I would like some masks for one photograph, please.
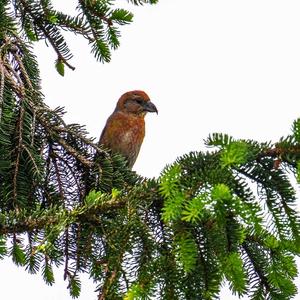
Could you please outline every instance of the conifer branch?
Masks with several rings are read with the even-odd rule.
[[[59,61],[61,61],[68,67],[72,70],[75,70],[75,67],[68,63],[67,58],[64,56],[51,35],[50,35],[48,29],[47,31],[43,23],[46,20],[43,20],[40,15],[38,18],[32,11],[30,7],[26,1],[24,0],[18,0],[22,3],[24,10],[24,14],[28,13],[32,19],[34,23],[42,32],[44,36],[50,43],[52,47],[56,53]]]
[[[283,147],[282,147],[279,145],[272,148],[271,148],[264,150],[260,153],[258,154],[257,158],[258,160],[264,157],[279,157],[279,158],[285,155],[295,155],[300,156],[300,146],[298,145]]]
[[[18,211],[17,214],[12,216],[4,214],[0,215],[0,235],[8,235],[13,233],[20,234],[27,232],[35,232],[39,230],[42,230],[46,227],[50,227],[63,223],[66,228],[72,224],[76,224],[89,223],[94,226],[101,224],[101,219],[98,218],[103,214],[122,208],[126,205],[126,199],[122,198],[118,199],[114,198],[101,203],[89,206],[90,205],[84,205],[78,206],[71,210],[61,207],[54,207],[47,209],[39,210],[35,212],[34,211],[29,214],[21,210]]]

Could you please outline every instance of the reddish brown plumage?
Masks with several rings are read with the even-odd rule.
[[[155,105],[151,102],[149,97],[145,92],[136,90],[128,92],[122,95],[118,102],[114,111],[108,119],[100,137],[99,144],[112,151],[114,153],[118,153],[124,156],[128,163],[128,167],[132,168],[139,153],[145,134],[145,122],[144,118],[147,112],[157,112]]]

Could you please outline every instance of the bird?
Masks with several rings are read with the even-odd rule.
[[[156,107],[145,92],[141,90],[134,90],[125,93],[120,97],[113,112],[109,117],[99,139],[99,145],[109,150],[114,154],[120,154],[126,159],[128,168],[132,169],[133,166],[138,156],[145,134],[145,117],[148,112],[154,112],[158,114],[158,111]]]

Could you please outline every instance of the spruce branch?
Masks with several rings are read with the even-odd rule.
[[[61,207],[52,207],[48,209],[39,209],[29,213],[23,210],[19,210],[16,214],[9,213],[9,214],[0,213],[0,235],[18,234],[34,232],[46,228],[50,228],[56,225],[63,224],[63,229],[68,227],[73,224],[91,223],[93,225],[101,224],[100,215],[122,208],[126,205],[126,198],[113,198],[101,203],[96,203],[92,205],[85,204],[78,206],[71,210]]]
[[[264,287],[265,287],[267,293],[270,293],[271,291],[271,287],[266,276],[264,275],[260,265],[257,262],[253,254],[250,249],[249,245],[245,242],[244,244],[243,242],[243,248],[249,259],[254,269],[256,274],[260,281],[260,285]],[[266,296],[265,293],[264,296]]]
[[[278,145],[273,148],[266,149],[257,155],[257,159],[259,160],[262,158],[267,157],[280,158],[287,155],[291,155],[298,156],[300,157],[300,147],[299,145],[295,145],[283,147],[279,145]]]
[[[60,61],[72,70],[75,70],[75,67],[71,65],[68,61],[72,56],[69,53],[69,51],[65,42],[62,44],[63,48],[62,49],[60,44],[58,44],[58,40],[55,40],[53,35],[51,35],[49,30],[47,30],[45,26],[46,22],[46,18],[42,18],[45,17],[40,15],[35,15],[31,8],[31,4],[24,0],[19,0],[23,7],[23,12],[25,15],[27,14],[31,17],[33,22],[37,27],[43,34],[45,39],[47,39],[56,53],[57,55],[57,59]],[[46,25],[51,26],[51,22],[49,25],[49,23]]]
[[[4,79],[5,81],[4,72],[4,66],[1,60],[1,54],[0,56],[0,123],[1,121],[2,111],[2,107],[4,95]]]

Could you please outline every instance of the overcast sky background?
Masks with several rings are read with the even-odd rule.
[[[70,47],[74,54],[74,59],[70,62],[77,67],[74,72],[66,68],[65,77],[59,76],[54,68],[55,52],[41,43],[35,47],[41,69],[42,85],[46,103],[51,107],[62,106],[66,108],[67,114],[65,118],[67,122],[85,124],[90,136],[98,138],[107,118],[113,110],[118,99],[122,93],[134,89],[141,89],[146,91],[159,110],[159,115],[149,114],[146,118],[146,137],[139,156],[134,168],[138,173],[149,177],[158,176],[165,165],[172,162],[179,156],[194,150],[205,150],[204,140],[210,133],[217,132],[227,133],[237,138],[254,139],[260,141],[276,141],[282,136],[289,134],[293,120],[299,117],[300,81],[300,1],[256,0],[160,0],[159,5],[136,7],[122,0],[116,1],[132,11],[135,15],[133,24],[121,28],[121,47],[112,54],[112,62],[104,65],[95,61],[85,40],[67,34]],[[24,299],[67,300],[71,299],[62,278],[62,272],[57,272],[54,288],[46,286],[39,275],[30,275],[13,265],[9,259],[0,263],[1,294],[8,297],[2,299]],[[85,275],[82,286],[82,293],[79,299],[96,299],[91,282]],[[75,2],[55,0],[55,7],[68,13],[74,13]],[[237,299],[224,290],[220,299]],[[296,286],[300,287],[299,279]]]

